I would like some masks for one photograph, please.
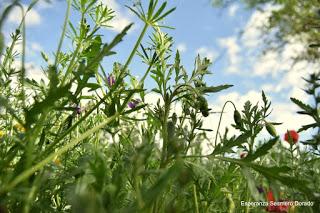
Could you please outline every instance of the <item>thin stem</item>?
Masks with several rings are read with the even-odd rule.
[[[163,140],[162,149],[160,165],[160,168],[164,168],[166,161],[167,156],[168,138],[168,124],[167,126],[168,121],[168,117],[170,108],[170,104],[165,103],[165,109],[162,126],[162,134]]]
[[[68,75],[69,75],[72,70],[72,68],[74,64],[76,58],[81,48],[81,42],[82,44],[81,38],[79,41],[76,49],[73,53],[73,55],[68,67],[64,76],[61,83],[62,87],[64,85]],[[82,25],[84,18],[84,14],[81,15],[81,20],[80,25]]]
[[[63,28],[61,36],[59,42],[58,47],[56,53],[55,63],[54,64],[56,68],[59,61],[59,55],[61,51],[61,49],[65,36],[67,25],[69,19],[70,13],[71,4],[71,0],[67,0],[67,8],[65,16]]]
[[[26,108],[25,97],[24,83],[25,81],[25,58],[26,40],[26,31],[25,26],[26,28],[25,22],[25,18],[27,13],[25,13],[22,22],[22,48],[21,65],[21,73],[20,80],[21,90],[21,94],[23,106],[23,108]],[[22,7],[21,9],[24,14],[24,11]]]
[[[197,193],[196,186],[197,185],[193,184],[193,192],[195,207],[195,212],[198,213],[199,213],[199,207],[197,197]]]
[[[123,68],[123,73],[127,69],[133,58],[136,53],[137,50],[146,32],[149,26],[146,22],[144,26],[144,27],[139,36],[137,42],[136,42],[134,47],[129,56]]]
[[[220,127],[222,119],[222,116],[224,112],[225,108],[228,103],[231,103],[236,111],[236,107],[235,104],[231,101],[227,101],[223,106],[222,111],[221,111],[218,125],[215,138],[215,142],[214,143],[216,147],[217,143],[217,140]]]

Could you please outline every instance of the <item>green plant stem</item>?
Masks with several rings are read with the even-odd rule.
[[[64,74],[63,78],[61,82],[61,86],[64,86],[66,80],[70,73],[71,73],[74,63],[79,51],[80,51],[81,47],[81,43],[79,43],[74,53],[73,54],[72,58],[68,67],[65,74]]]
[[[218,125],[215,137],[214,145],[216,146],[217,144],[217,140],[219,132],[219,131],[221,124],[222,120],[222,116],[224,112],[225,108],[228,103],[231,103],[236,111],[236,107],[235,104],[231,101],[227,101],[223,106],[222,111],[221,111]]]
[[[49,163],[56,157],[58,157],[66,152],[91,135],[99,130],[104,127],[118,117],[119,117],[119,114],[115,114],[104,121],[98,125],[85,132],[78,137],[71,141],[70,143],[66,144],[60,148],[55,152],[46,157],[46,158],[38,163],[27,170],[26,170],[20,174],[12,181],[0,191],[0,195],[3,193],[7,192],[14,188],[15,186],[23,181],[39,170],[41,169]]]
[[[197,185],[193,184],[193,194],[194,198],[195,210],[196,213],[199,213],[199,207],[198,203],[197,194],[196,186]]]
[[[25,14],[23,8],[21,5],[22,16],[23,14],[22,25],[22,44],[21,67],[20,82],[21,92],[21,96],[22,100],[23,108],[26,108],[25,94],[24,85],[26,72],[25,71],[25,58],[26,40],[26,31],[25,18],[27,14],[27,11]]]
[[[67,78],[71,72],[75,61],[81,48],[82,40],[81,38],[79,41],[76,49],[73,53],[73,55],[68,67],[67,68],[65,75],[64,75],[62,80],[61,82],[61,86],[64,86],[65,82]],[[84,14],[81,15],[81,20],[80,25],[82,25],[84,18]]]
[[[137,42],[136,42],[134,47],[129,56],[123,68],[122,72],[125,72],[126,68],[127,69],[133,58],[136,53],[137,50],[146,32],[149,26],[149,24],[147,23],[145,23],[144,27],[139,36]],[[121,75],[120,76],[121,78]]]
[[[62,46],[65,36],[67,25],[69,19],[71,6],[71,0],[67,0],[67,8],[64,20],[63,28],[61,36],[59,42],[58,47],[56,53],[55,63],[54,64],[56,68],[59,61],[59,55],[61,51]]]
[[[167,122],[168,124],[168,119],[170,108],[170,104],[165,103],[165,110],[163,119],[162,124],[162,135],[163,139],[162,150],[160,164],[160,168],[164,168],[166,164],[167,153],[168,141],[168,127]]]

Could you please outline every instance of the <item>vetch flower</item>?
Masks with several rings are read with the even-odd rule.
[[[109,75],[107,78],[108,85],[111,87],[115,84],[115,79],[113,75]]]
[[[298,142],[299,138],[299,134],[294,130],[290,130],[289,132],[288,130],[286,134],[285,132],[284,139],[284,140],[288,142],[288,143],[292,143],[293,142],[294,144]]]
[[[139,99],[136,99],[132,100],[132,101],[128,103],[128,107],[132,109],[136,108],[136,107],[141,101]]]
[[[264,188],[262,186],[258,186],[257,189],[260,194],[264,193]]]
[[[76,106],[75,108],[75,112],[79,115],[81,114],[81,110],[82,111],[80,106]]]

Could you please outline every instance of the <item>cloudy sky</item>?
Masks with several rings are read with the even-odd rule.
[[[267,95],[272,101],[273,112],[270,120],[284,123],[276,129],[283,135],[287,129],[298,129],[301,125],[309,123],[308,117],[296,115],[297,108],[290,102],[289,97],[295,97],[306,101],[308,97],[301,91],[305,83],[300,79],[314,70],[315,66],[303,61],[292,65],[292,58],[306,47],[296,42],[289,42],[284,48],[283,52],[268,51],[264,56],[258,56],[259,49],[262,42],[262,34],[259,28],[264,25],[270,15],[270,11],[278,8],[273,6],[266,7],[264,12],[260,11],[247,11],[238,4],[234,4],[224,9],[216,9],[211,6],[209,0],[175,0],[169,2],[169,7],[177,7],[176,11],[166,19],[165,24],[174,27],[174,30],[165,30],[176,40],[172,50],[179,49],[182,56],[182,62],[188,71],[192,71],[195,56],[199,54],[210,58],[213,62],[211,69],[214,74],[207,79],[208,85],[233,84],[234,87],[224,92],[208,97],[211,106],[215,111],[219,111],[226,100],[233,100],[239,108],[248,100],[254,103],[261,101],[261,90],[265,91]],[[42,76],[39,68],[42,62],[38,59],[41,51],[48,53],[50,57],[57,47],[57,43],[61,30],[66,6],[65,1],[56,1],[52,4],[41,3],[28,13],[26,21],[28,29],[27,34],[28,73],[38,80]],[[113,28],[100,31],[104,36],[104,41],[110,41],[114,35],[129,23],[134,22],[134,27],[121,45],[116,48],[118,54],[105,60],[104,65],[109,68],[114,61],[124,62],[129,53],[128,49],[132,48],[142,27],[142,23],[123,6],[126,4],[130,5],[130,0],[103,0],[115,10],[117,16],[112,23]],[[8,34],[15,29],[21,18],[18,8],[8,18],[5,29],[6,35],[6,43],[10,42]],[[133,74],[137,76],[141,75],[146,68],[136,56],[130,67]],[[210,115],[206,122],[207,127],[216,129],[217,121],[217,115]],[[230,106],[223,118],[224,126],[229,125],[232,121],[232,110]],[[78,15],[73,10],[70,20],[77,21]],[[65,43],[64,49],[72,49],[71,43]],[[32,1],[21,1],[26,5]]]

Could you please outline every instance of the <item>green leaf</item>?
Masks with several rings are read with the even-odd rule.
[[[252,154],[250,154],[246,157],[243,159],[249,161],[253,161],[258,158],[262,156],[267,154],[270,149],[279,141],[279,137],[274,137],[276,138],[271,139],[266,143],[264,144],[256,150],[256,152]]]
[[[91,89],[88,91],[92,91],[100,88],[101,86],[99,84],[95,83],[87,83],[86,86],[87,87]]]
[[[202,91],[204,93],[216,93],[229,88],[233,86],[234,85],[218,85],[220,86],[204,87],[199,87],[198,89]]]
[[[155,20],[156,20],[161,13],[162,13],[165,8],[167,4],[167,2],[164,2],[160,7],[156,13],[154,14],[152,18]]]
[[[158,18],[154,20],[153,21],[153,22],[157,22],[160,21],[170,14],[174,11],[175,11],[176,8],[173,8],[169,10],[162,15]]]
[[[215,148],[211,155],[216,155],[224,153],[230,151],[231,148],[237,146],[239,146],[244,143],[248,141],[246,140],[250,137],[250,133],[247,132],[247,133],[242,134],[235,139],[231,139],[223,143],[218,144]]]
[[[171,181],[178,177],[183,168],[183,162],[181,161],[177,161],[173,166],[168,169],[165,173],[161,175],[152,187],[143,193],[144,201],[146,205],[145,207],[150,207],[154,200],[155,200],[160,197],[161,197],[162,194],[166,189],[169,185]]]
[[[306,114],[311,114],[315,111],[314,110],[310,105],[306,104],[299,100],[295,98],[291,98],[293,97],[290,98],[292,102],[293,102],[306,112]]]
[[[313,194],[311,189],[308,186],[309,182],[308,181],[299,179],[298,177],[292,176],[292,174],[288,174],[288,173],[291,169],[290,168],[286,166],[282,167],[272,166],[274,167],[267,167],[263,166],[250,162],[236,159],[221,157],[214,157],[217,159],[237,164],[241,166],[246,166],[251,168],[258,172],[267,178],[272,180],[276,180],[289,187],[297,189],[302,192],[309,196],[310,198],[314,198],[314,194]]]

